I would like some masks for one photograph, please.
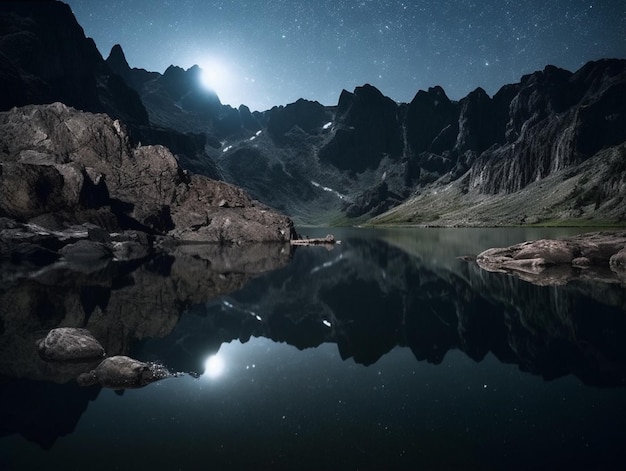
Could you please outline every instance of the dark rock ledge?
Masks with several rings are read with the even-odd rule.
[[[166,147],[134,145],[121,122],[106,115],[81,112],[60,103],[48,105],[32,105],[0,113],[0,260],[44,265],[61,259],[72,263],[89,264],[106,259],[134,260],[147,256],[158,246],[169,246],[181,242],[196,242],[236,245],[258,242],[288,243],[295,234],[292,221],[253,200],[240,188],[202,176],[189,174],[181,168],[175,156]]]
[[[492,272],[510,273],[537,285],[561,285],[576,279],[597,280],[608,282],[620,282],[626,285],[626,230],[588,233],[560,239],[544,239],[525,242],[504,248],[491,248],[476,256],[476,262],[482,269]]]

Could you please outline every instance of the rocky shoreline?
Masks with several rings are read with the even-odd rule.
[[[90,329],[65,328],[49,330],[45,337],[32,333],[20,344],[19,335],[1,335],[0,350],[21,351],[28,366],[19,373],[67,381],[74,378],[82,385],[98,384],[114,388],[138,387],[171,375],[163,367],[141,362],[125,356],[124,335],[116,342],[88,321],[100,298],[110,312],[113,308],[112,294],[119,283],[135,284],[136,268],[150,262],[153,266],[142,271],[158,270],[161,265],[171,271],[177,265],[166,260],[186,260],[185,275],[166,274],[176,286],[159,288],[165,282],[156,274],[158,299],[143,309],[138,306],[130,308],[151,319],[162,310],[177,318],[182,307],[169,306],[172,290],[189,290],[185,299],[206,298],[238,288],[245,279],[288,260],[291,251],[289,243],[296,235],[291,219],[253,200],[241,188],[184,171],[168,148],[134,143],[121,122],[106,115],[79,111],[60,103],[15,108],[0,115],[0,281],[6,290],[0,290],[0,297],[9,297],[10,312],[4,318],[3,329],[11,327],[7,320],[32,305],[41,302],[46,314],[54,311],[51,298],[38,299],[37,290],[56,289],[77,283],[80,303],[59,309],[68,316],[75,311],[78,317],[68,323]],[[108,341],[106,348],[91,345],[103,339]],[[71,297],[62,296],[61,304],[71,303]],[[36,347],[40,353],[38,362],[32,358]],[[23,299],[18,296],[21,288],[26,289]],[[26,288],[30,284],[37,287],[34,292]]]
[[[158,248],[189,242],[213,243],[223,245],[239,245],[258,242],[288,243],[296,235],[292,221],[251,199],[240,188],[202,176],[191,175],[180,167],[176,159],[166,147],[134,144],[122,124],[106,115],[81,112],[60,103],[48,105],[32,105],[0,113],[0,141],[4,142],[0,154],[0,259],[38,264],[64,259],[89,263],[103,259],[133,260],[146,257]]]

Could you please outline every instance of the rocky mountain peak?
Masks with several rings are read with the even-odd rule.
[[[107,59],[107,63],[111,66],[113,70],[122,70],[126,69],[130,70],[130,67],[126,59],[125,54],[120,44],[115,44],[112,48]]]
[[[437,151],[442,149],[441,138],[435,148],[430,149],[436,138],[444,131],[446,136],[441,135],[445,142],[445,148],[450,142],[451,136],[456,136],[458,129],[458,104],[450,101],[445,92],[440,86],[430,88],[426,91],[420,90],[409,104],[406,117],[407,135],[407,141],[410,149],[414,154],[430,150]]]
[[[399,108],[396,102],[385,96],[373,86],[367,84],[361,87],[357,87],[352,95],[344,90],[340,97],[335,127],[336,131],[332,139],[319,150],[319,158],[342,170],[348,170],[359,173],[367,169],[375,169],[384,157],[398,158],[403,155],[404,143],[400,123]]]
[[[69,6],[59,1],[38,2],[35,9],[32,2],[0,2],[0,53],[10,73],[2,76],[3,93],[6,97],[2,104],[4,110],[34,102],[48,102],[59,101],[80,109],[109,113],[112,117],[124,119],[126,122],[148,124],[147,113],[137,94],[115,75],[105,64],[92,39],[86,38],[83,30],[74,17]]]
[[[187,110],[202,113],[209,116],[220,116],[222,105],[216,93],[202,85],[200,79],[202,70],[196,65],[186,70],[177,66],[171,65],[165,70],[164,74],[156,80],[157,86],[162,88],[175,102],[179,102],[182,107]]]
[[[492,100],[483,89],[479,87],[473,91],[460,101],[460,113],[458,121],[459,128],[456,143],[454,148],[457,153],[462,154],[469,150],[481,153],[497,141],[500,136],[497,136],[497,123],[493,109],[493,105]]]
[[[268,132],[273,136],[280,139],[284,134],[296,126],[306,133],[310,133],[320,129],[327,122],[332,120],[332,116],[320,102],[300,99],[293,103],[285,106],[275,107],[269,111],[268,128]]]
[[[347,111],[354,101],[355,95],[347,90],[343,89],[340,95],[337,106],[339,114],[343,114]]]

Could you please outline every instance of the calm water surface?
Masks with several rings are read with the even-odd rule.
[[[194,275],[189,282],[174,259],[116,275],[111,283],[78,280],[49,290],[28,279],[2,290],[0,353],[0,469],[623,469],[626,438],[626,291],[618,282],[573,282],[561,287],[540,287],[506,275],[489,274],[456,257],[529,239],[574,234],[576,229],[443,229],[365,230],[332,230],[343,243],[330,251],[323,247],[298,248],[290,260],[264,265],[274,270],[251,277],[253,269],[223,270],[213,278],[185,259],[181,266]],[[157,361],[186,374],[127,391],[77,386],[69,374],[28,359],[26,338],[59,325],[85,326],[107,342],[105,349],[146,361]],[[310,237],[325,235],[325,230],[303,229]]]

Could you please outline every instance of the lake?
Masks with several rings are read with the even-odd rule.
[[[0,293],[0,470],[58,469],[584,469],[622,469],[626,427],[626,292],[619,282],[574,280],[563,286],[538,286],[508,275],[485,272],[459,257],[525,240],[581,233],[582,229],[303,229],[299,231],[313,238],[332,232],[342,243],[333,247],[301,247],[291,253],[283,247],[218,251],[193,247],[175,257],[163,256],[139,266],[105,267],[92,273],[54,273],[4,283]],[[75,366],[49,364],[37,357],[33,342],[49,329],[60,326],[87,327],[103,344],[108,354],[124,354],[143,361],[156,361],[181,374],[140,388],[117,391],[96,386],[78,387]]]

